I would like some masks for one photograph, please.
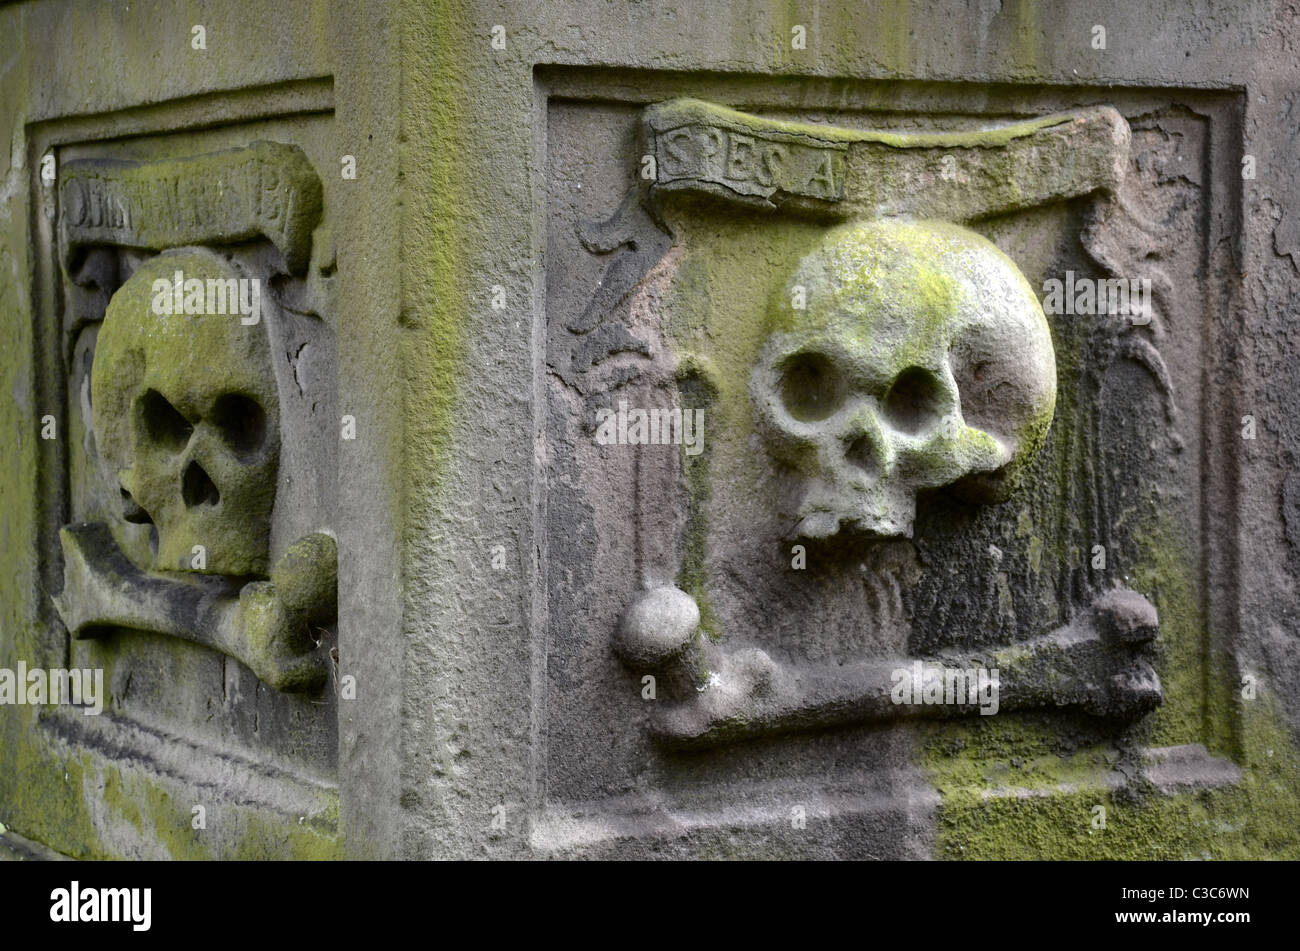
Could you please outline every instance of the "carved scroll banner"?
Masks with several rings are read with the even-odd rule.
[[[939,218],[960,222],[1116,187],[1122,182],[1130,135],[1127,124],[1113,108],[1103,106],[969,131],[930,133],[867,131],[759,117],[700,100],[677,99],[647,107],[643,121],[643,154],[654,156],[655,174],[647,190],[652,208],[676,191],[703,194],[758,208],[787,210],[834,219],[896,215]]]
[[[229,244],[265,237],[281,252],[290,273],[302,273],[309,261],[311,236],[322,212],[322,186],[305,154],[298,147],[258,141],[247,147],[178,160],[144,163],[96,160],[72,160],[63,167],[59,207],[59,223],[65,268],[71,265],[79,248],[92,245],[111,245],[156,250],[193,244]]]

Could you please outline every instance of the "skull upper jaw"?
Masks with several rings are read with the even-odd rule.
[[[809,480],[798,508],[797,519],[791,535],[795,538],[823,540],[845,533],[868,540],[899,538],[911,538],[915,513],[915,500],[904,491],[878,484],[866,490],[833,482],[819,477]]]
[[[989,434],[963,427],[955,440],[916,440],[916,445],[903,447],[896,457],[892,456],[886,470],[870,476],[839,459],[823,460],[812,474],[803,476],[804,484],[791,537],[824,540],[841,533],[868,540],[911,539],[919,491],[943,488],[965,478],[999,471],[1013,458],[1013,450]]]
[[[140,512],[135,521],[154,525],[156,541],[152,569],[164,572],[184,572],[235,577],[267,577],[269,570],[270,520],[239,517],[250,512],[270,512],[275,500],[276,468],[273,455],[259,467],[258,479],[236,483],[222,478],[226,490],[216,501],[187,501],[175,478],[170,477],[177,467],[141,470],[125,469],[117,475],[133,510]],[[138,494],[150,501],[148,510],[138,503]],[[202,547],[204,557],[196,559],[197,548]]]

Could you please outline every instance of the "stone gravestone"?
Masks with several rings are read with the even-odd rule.
[[[1220,25],[1169,3],[1139,12],[1121,4],[830,4],[803,12],[757,4],[500,4],[233,5],[196,24],[185,11],[126,10],[65,25],[53,0],[5,9],[3,221],[6,424],[19,450],[7,457],[0,669],[101,672],[94,699],[8,701],[1,711],[0,815],[14,848],[79,857],[536,857],[1171,858],[1296,856],[1300,809],[1296,678],[1293,375],[1285,318],[1300,282],[1293,139],[1300,134],[1294,24],[1282,5],[1236,3]]]

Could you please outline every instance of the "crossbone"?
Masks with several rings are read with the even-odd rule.
[[[65,527],[60,534],[64,558],[64,587],[53,603],[68,629],[77,638],[97,638],[116,628],[130,628],[178,637],[210,647],[245,664],[267,685],[279,691],[310,691],[322,686],[328,670],[311,632],[313,625],[328,623],[336,614],[337,548],[331,536],[313,532],[290,547],[272,568],[269,581],[238,582],[216,575],[146,573],[133,564],[118,547],[105,523],[91,522]]]
[[[667,745],[679,747],[710,746],[766,734],[909,717],[969,715],[981,709],[973,700],[938,705],[895,702],[891,694],[897,670],[913,667],[918,658],[874,658],[851,665],[781,665],[757,647],[726,650],[699,631],[699,610],[693,598],[675,587],[659,587],[641,595],[624,614],[615,641],[615,651],[632,671],[655,676],[669,700],[651,717],[650,732]],[[1099,597],[1071,623],[1028,641],[975,656],[941,655],[920,662],[958,672],[978,667],[997,671],[1000,709],[1071,708],[1104,718],[1131,719],[1148,713],[1163,702],[1160,680],[1148,659],[1158,636],[1158,615],[1148,600],[1130,589],[1118,588]]]

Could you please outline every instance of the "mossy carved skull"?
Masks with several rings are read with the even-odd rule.
[[[267,574],[271,514],[275,499],[279,449],[278,398],[265,319],[245,325],[235,307],[227,313],[155,313],[154,283],[181,272],[186,280],[227,281],[243,277],[227,260],[197,249],[160,254],[143,264],[111,298],[98,338],[92,370],[93,426],[98,450],[119,481],[127,520],[153,522],[157,531],[156,568],[238,576]],[[194,564],[193,549],[203,545],[206,563]]]
[[[955,485],[980,502],[1005,499],[1046,436],[1054,408],[1056,376],[1050,333],[1036,296],[1014,263],[990,242],[966,228],[947,223],[882,220],[837,227],[800,264],[774,314],[775,329],[765,345],[750,381],[757,422],[774,456],[793,467],[804,479],[792,536],[823,539],[846,529],[880,537],[911,537],[918,491]],[[805,310],[790,306],[802,297]]]

